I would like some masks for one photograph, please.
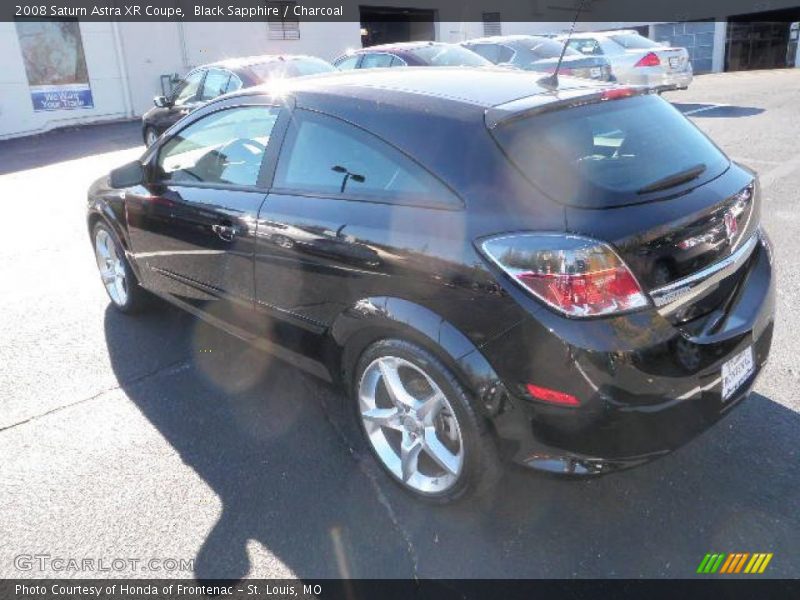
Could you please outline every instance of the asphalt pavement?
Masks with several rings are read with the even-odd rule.
[[[0,198],[6,208],[0,255],[0,577],[91,576],[97,572],[30,568],[16,556],[191,560],[186,569],[152,571],[128,567],[112,574],[127,577],[422,577],[447,578],[606,577],[691,577],[706,552],[774,552],[766,577],[800,577],[800,471],[797,446],[800,435],[800,315],[800,268],[800,193],[796,184],[800,174],[800,69],[698,76],[689,90],[666,95],[733,158],[758,170],[764,187],[763,221],[774,242],[778,277],[778,317],[771,359],[751,398],[707,432],[669,456],[636,469],[589,480],[562,480],[511,467],[490,497],[434,508],[409,498],[385,477],[356,440],[340,392],[166,305],[137,318],[112,311],[98,278],[84,220],[85,189],[94,178],[142,153],[137,123],[99,125],[0,143]]]

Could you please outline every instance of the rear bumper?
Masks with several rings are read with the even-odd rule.
[[[707,344],[687,339],[687,333],[670,324],[653,310],[610,319],[579,321],[561,318],[544,309],[499,338],[481,348],[507,387],[511,397],[493,423],[503,452],[512,461],[536,469],[577,474],[600,473],[641,463],[664,454],[684,444],[717,421],[748,396],[769,355],[774,321],[774,280],[766,241],[760,241],[747,275],[746,290],[730,308],[730,320],[748,319],[747,327],[737,326],[733,337]],[[721,365],[750,345],[753,349],[755,371],[727,400],[722,399]],[[534,400],[524,391],[526,382],[575,395],[581,402],[579,407],[561,407]],[[678,345],[694,347],[702,358],[692,372],[680,363]]]
[[[624,83],[631,85],[641,85],[658,91],[662,91],[687,88],[691,83],[693,79],[693,72],[691,68],[680,72],[666,72],[662,67],[639,67],[631,70],[625,79]]]

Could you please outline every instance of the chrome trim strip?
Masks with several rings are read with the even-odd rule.
[[[660,314],[665,316],[672,313],[688,302],[699,297],[710,287],[716,284],[736,271],[750,256],[760,238],[757,231],[737,250],[724,259],[682,279],[651,291],[650,296]]]

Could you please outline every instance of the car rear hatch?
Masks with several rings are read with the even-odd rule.
[[[649,53],[655,54],[658,58],[661,65],[667,73],[677,73],[686,71],[689,65],[689,56],[688,51],[684,48],[674,48],[665,47],[661,48],[655,48],[648,52],[640,50],[628,50],[627,53],[638,55],[645,55]]]
[[[661,313],[677,326],[710,314],[734,294],[757,244],[760,215],[760,195],[754,174],[731,162],[706,136],[663,99],[650,94],[625,98],[625,88],[608,88],[608,92],[549,101],[534,109],[512,112],[509,105],[487,112],[487,126],[510,160],[537,189],[564,206],[566,230],[612,244]]]
[[[610,81],[612,74],[610,63],[604,57],[598,56],[585,56],[577,55],[565,55],[559,70],[559,74],[577,77],[605,81]],[[553,73],[558,63],[558,57],[535,61],[530,65],[532,70]]]

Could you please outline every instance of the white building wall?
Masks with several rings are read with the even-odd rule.
[[[160,95],[160,75],[175,73],[184,74],[188,68],[182,59],[181,46],[179,39],[179,23],[171,22],[147,23],[131,23],[119,23],[122,50],[125,60],[133,114],[138,116],[153,106],[152,100],[154,96]]]
[[[45,111],[35,112],[31,101],[29,86],[14,22],[0,23],[0,54],[3,58],[0,70],[0,139],[37,133],[58,127],[125,117],[125,101],[111,23],[97,23],[81,22],[80,27],[94,107],[82,109]]]

